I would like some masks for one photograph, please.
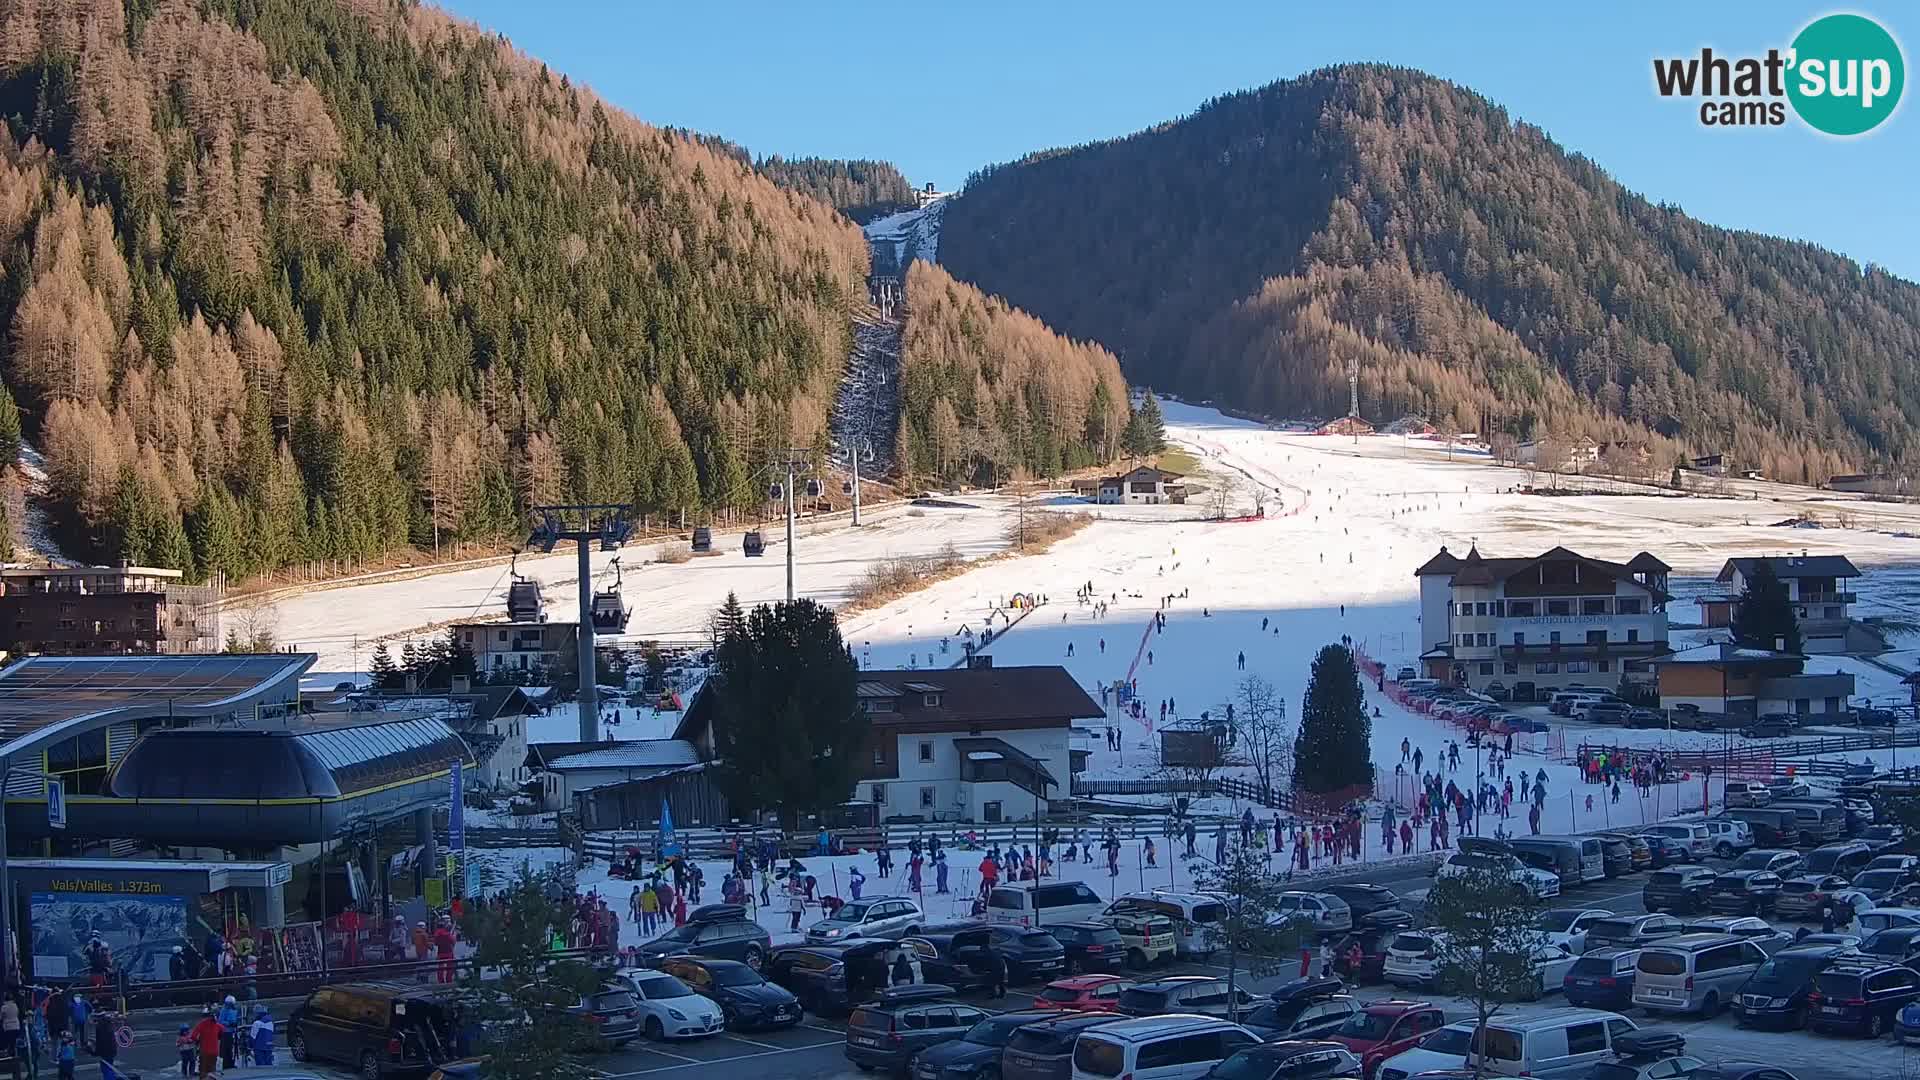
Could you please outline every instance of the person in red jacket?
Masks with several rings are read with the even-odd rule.
[[[199,1060],[199,1075],[202,1080],[210,1080],[216,1074],[221,1046],[222,1027],[210,1009],[204,1009],[200,1021],[188,1032],[188,1037],[198,1050]]]
[[[449,921],[442,918],[433,936],[433,944],[438,960],[438,982],[450,984],[455,980],[455,938]]]
[[[990,857],[984,857],[978,867],[981,877],[981,890],[983,895],[997,883],[999,868],[997,862]]]

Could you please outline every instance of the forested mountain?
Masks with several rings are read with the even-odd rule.
[[[748,478],[771,446],[824,446],[829,405],[847,352],[850,301],[862,295],[868,252],[859,231],[823,204],[786,190],[730,155],[634,120],[491,36],[406,0],[0,0],[0,245],[0,367],[48,461],[52,490],[73,545],[88,554],[243,574],[311,559],[356,559],[403,544],[513,535],[525,504],[556,500],[633,501],[655,514],[744,506],[764,491]]]
[[[1920,287],[1812,245],[1710,226],[1623,189],[1600,169],[1476,94],[1414,71],[1367,65],[1335,68],[1208,102],[1191,116],[1121,139],[1038,154],[978,173],[945,212],[940,259],[957,276],[1020,305],[1065,333],[1113,348],[1133,380],[1285,416],[1344,414],[1348,363],[1358,363],[1363,413],[1389,419],[1415,412],[1468,431],[1639,438],[1669,460],[1683,449],[1732,453],[1741,466],[1812,481],[1879,458],[1920,463]]]
[[[862,159],[844,160],[813,158],[786,159],[777,155],[757,161],[756,167],[780,186],[807,194],[840,210],[858,223],[915,206],[912,186],[892,163]]]
[[[1128,394],[1115,357],[1101,347],[1065,339],[1035,318],[954,278],[937,266],[917,260],[909,265],[905,282],[906,313],[901,352],[901,419],[895,449],[903,474],[952,482],[999,485],[1021,471],[1034,476],[1056,476],[1062,471],[1109,461],[1116,457],[1128,414]]]

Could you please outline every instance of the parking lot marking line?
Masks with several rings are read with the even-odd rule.
[[[813,1024],[802,1024],[802,1026],[810,1029],[844,1036],[845,1033],[843,1029],[821,1026]]]
[[[701,1059],[695,1058],[658,1049],[650,1045],[640,1048],[642,1052],[654,1054],[693,1064],[706,1063]],[[626,1074],[613,1074],[617,1076]]]
[[[610,1074],[607,1080],[623,1080],[627,1078],[683,1069],[698,1065],[716,1065],[795,1052],[794,1050],[783,1049],[739,1055],[735,1057],[710,1061],[694,1061],[689,1059],[685,1064],[663,1066],[620,1073]],[[832,1045],[831,1043],[822,1043],[815,1046],[799,1049],[816,1049]]]
[[[776,1050],[789,1048],[745,1038],[734,1034],[724,1032],[718,1037],[728,1040],[762,1048]]]

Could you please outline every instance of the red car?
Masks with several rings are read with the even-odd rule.
[[[1049,983],[1034,999],[1032,1008],[1082,1012],[1107,1012],[1115,1010],[1119,997],[1123,991],[1135,985],[1134,981],[1120,976],[1101,974],[1092,974],[1065,978]]]
[[[1361,1059],[1363,1076],[1374,1077],[1381,1063],[1387,1059],[1412,1048],[1423,1038],[1444,1025],[1446,1021],[1441,1009],[1429,1002],[1390,999],[1372,1002],[1349,1018],[1330,1038],[1340,1043]]]

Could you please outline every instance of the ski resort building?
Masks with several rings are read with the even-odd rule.
[[[10,652],[67,655],[180,654],[214,652],[221,648],[218,602],[222,591],[219,585],[186,585],[180,570],[122,564],[117,566],[43,567],[10,567],[0,570],[0,640]]]
[[[474,654],[475,670],[483,672],[518,670],[571,671],[577,663],[578,622],[521,621],[457,623],[451,627],[461,643]]]
[[[1777,713],[1801,716],[1844,715],[1856,685],[1852,673],[1804,674],[1807,657],[1802,654],[1745,647],[1723,642],[1692,648],[1652,660],[1657,673],[1661,708],[1671,709],[1683,705],[1696,707],[1701,713],[1745,720]]]
[[[1727,560],[1715,578],[1728,592],[1700,598],[1704,626],[1712,628],[1731,626],[1738,617],[1741,597],[1759,564],[1765,563],[1786,587],[1802,639],[1802,651],[1811,654],[1836,654],[1854,651],[1884,651],[1886,642],[1870,628],[1856,628],[1850,612],[1858,597],[1846,583],[1862,574],[1846,556],[1798,556],[1737,558]]]
[[[1558,546],[1536,557],[1486,558],[1474,547],[1462,558],[1443,548],[1416,571],[1421,597],[1422,666],[1427,676],[1480,690],[1496,681],[1509,690],[1543,692],[1570,684],[1611,685],[1624,681],[1652,682],[1647,660],[1668,654],[1667,565],[1646,551],[1623,563],[1594,559]]]
[[[1097,486],[1096,502],[1105,505],[1136,504],[1162,504],[1176,501],[1175,494],[1170,488],[1178,488],[1179,501],[1184,501],[1185,488],[1172,482],[1182,479],[1182,475],[1148,466],[1140,466],[1126,473],[1101,479]]]

